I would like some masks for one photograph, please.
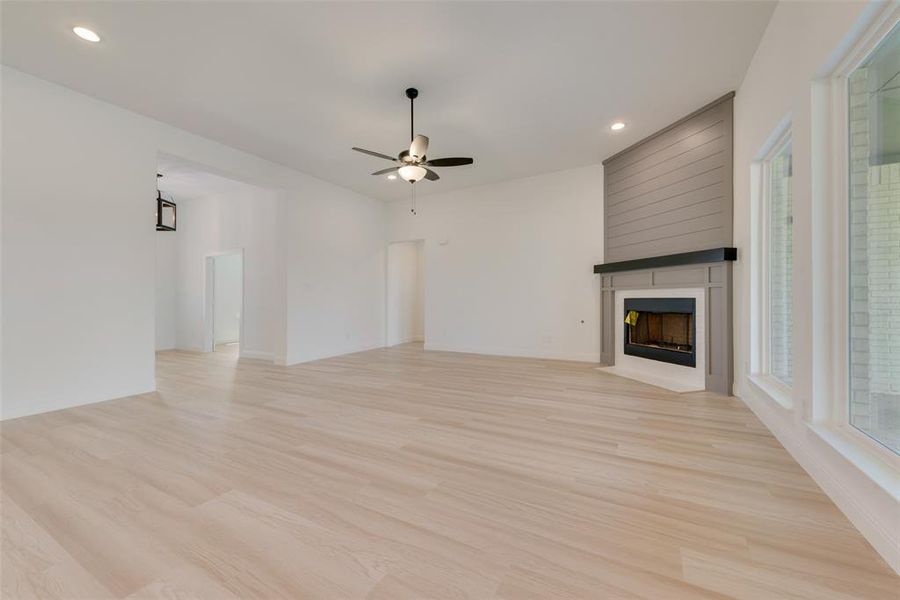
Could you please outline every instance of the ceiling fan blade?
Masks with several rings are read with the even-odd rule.
[[[474,162],[473,158],[462,157],[453,157],[451,158],[441,158],[429,160],[423,164],[427,166],[440,167],[447,167],[467,165],[473,164]]]
[[[429,169],[426,169],[426,172],[425,179],[432,181],[436,181],[436,180],[440,179],[439,175],[435,172]]]
[[[392,161],[396,160],[395,158],[384,154],[364,149],[356,147],[353,147],[352,150],[362,153]]]
[[[429,138],[423,135],[416,135],[413,140],[410,146],[409,155],[417,159],[422,159],[426,154],[429,142]]]
[[[393,172],[396,172],[400,167],[398,166],[394,166],[396,167],[392,167],[377,171],[371,174],[372,175],[381,175]]]

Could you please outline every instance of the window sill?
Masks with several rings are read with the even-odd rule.
[[[900,502],[900,478],[897,473],[900,468],[900,459],[889,450],[882,447],[876,442],[850,426],[838,426],[834,425],[810,423],[808,427],[822,440],[868,477],[871,481],[884,490],[896,500]]]
[[[753,374],[748,377],[749,382],[755,387],[757,391],[763,394],[783,408],[789,410],[793,408],[792,389],[771,375],[758,373]]]

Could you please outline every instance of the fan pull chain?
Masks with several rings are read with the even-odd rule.
[[[416,187],[414,183],[411,186],[411,212],[412,216],[417,214],[416,203]]]

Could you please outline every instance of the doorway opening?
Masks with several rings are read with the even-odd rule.
[[[280,324],[277,300],[279,288],[277,229],[281,191],[229,177],[203,166],[172,155],[158,154],[157,161],[161,197],[177,203],[177,229],[157,232],[156,351],[216,352],[216,359],[250,359],[274,361]]]
[[[206,301],[204,315],[205,337],[204,351],[209,352],[214,351],[238,355],[242,338],[243,284],[243,250],[234,250],[205,257]]]
[[[386,315],[386,346],[392,346],[414,342],[425,342],[425,264],[424,239],[390,243],[387,250]]]

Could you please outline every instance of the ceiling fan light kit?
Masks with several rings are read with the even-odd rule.
[[[351,148],[355,151],[394,162],[395,166],[377,171],[371,174],[377,176],[388,174],[389,179],[396,173],[402,179],[413,185],[423,179],[435,181],[441,178],[432,168],[437,167],[450,167],[474,164],[474,159],[466,157],[456,157],[428,160],[426,155],[430,141],[428,137],[420,134],[416,136],[414,125],[414,101],[419,91],[415,88],[408,88],[405,93],[410,102],[410,147],[402,151],[395,158],[385,154],[357,147]],[[413,204],[411,211],[416,214],[414,188],[412,192]]]
[[[426,169],[420,166],[414,165],[406,165],[398,169],[398,171],[400,178],[411,183],[416,183],[425,177],[427,173]]]

